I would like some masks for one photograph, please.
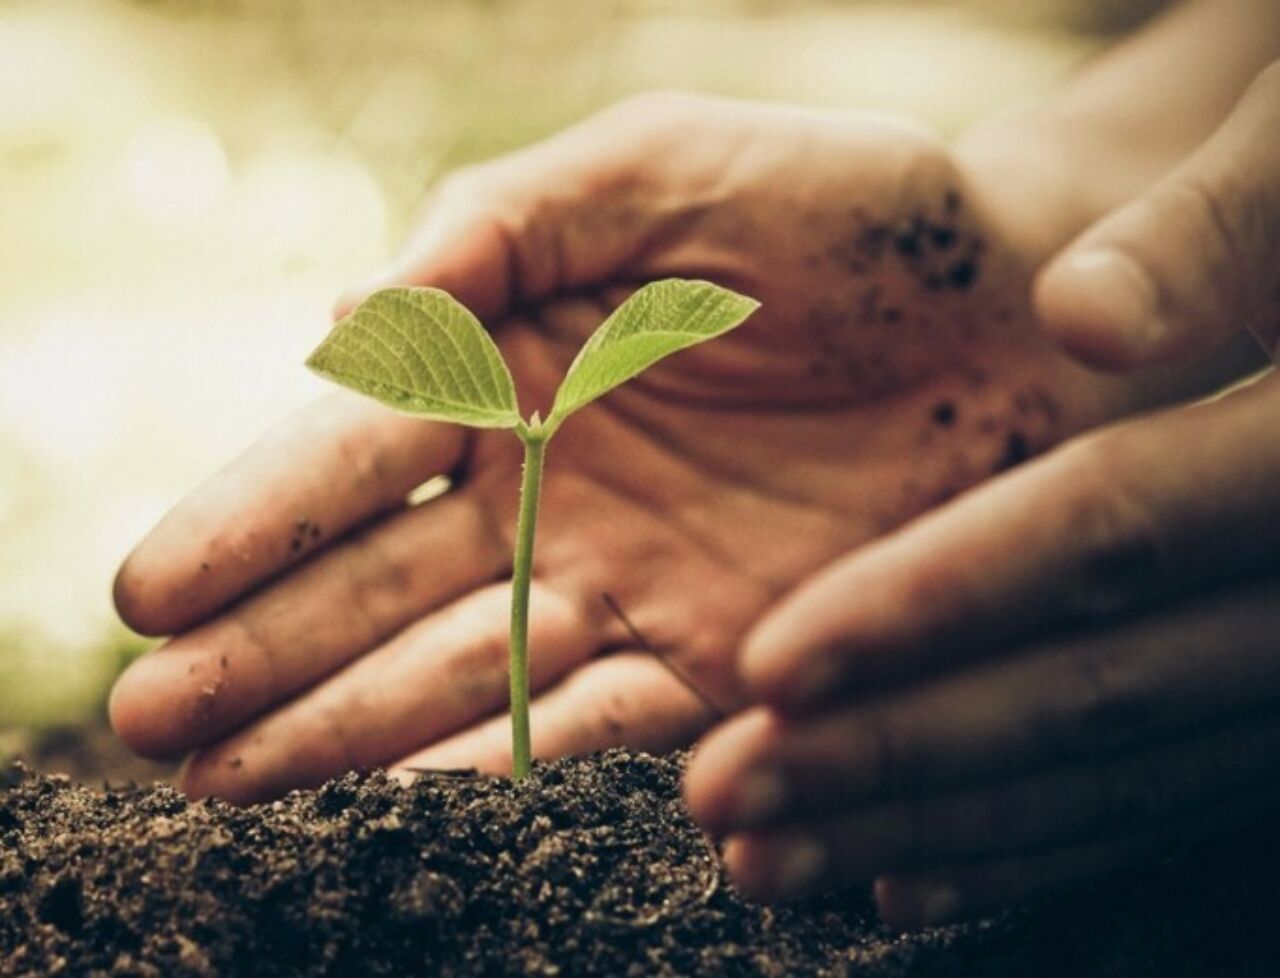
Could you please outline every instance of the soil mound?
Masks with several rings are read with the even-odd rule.
[[[1152,867],[1092,891],[982,923],[899,937],[879,924],[865,895],[845,893],[775,908],[747,903],[724,880],[714,851],[689,819],[679,800],[680,759],[614,752],[540,766],[524,783],[441,771],[403,788],[380,773],[352,774],[271,804],[241,810],[216,801],[190,803],[168,786],[91,789],[15,766],[0,771],[0,975],[189,978],[256,976],[598,975],[745,976],[1139,976],[1280,975],[1280,912],[1273,894],[1277,857],[1205,850],[1194,860]]]

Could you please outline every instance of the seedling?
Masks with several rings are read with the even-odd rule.
[[[309,368],[328,379],[373,398],[394,409],[417,416],[482,428],[511,429],[524,445],[524,461],[513,564],[509,670],[513,749],[513,776],[519,780],[530,771],[528,656],[529,596],[541,478],[547,444],[569,416],[667,356],[720,335],[740,325],[760,305],[757,301],[707,282],[668,279],[641,288],[607,318],[581,348],[562,381],[545,420],[536,411],[526,420],[520,415],[513,378],[494,342],[473,314],[444,291],[428,288],[394,288],[373,293],[339,323],[306,361]]]

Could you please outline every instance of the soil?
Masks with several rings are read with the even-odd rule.
[[[561,975],[782,976],[799,975],[1018,978],[1272,977],[1280,973],[1280,908],[1274,885],[1280,861],[1261,832],[1131,872],[1085,892],[969,925],[898,936],[879,924],[864,893],[851,891],[773,909],[745,902],[722,877],[716,853],[688,818],[679,800],[680,759],[614,751],[541,766],[522,784],[465,773],[431,772],[406,789],[378,773],[352,774],[268,805],[239,810],[217,801],[190,803],[169,786],[86,789],[64,776],[36,775],[18,763],[0,770],[0,976],[13,976],[296,976]]]

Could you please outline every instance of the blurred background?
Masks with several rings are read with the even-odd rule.
[[[333,296],[391,253],[424,189],[445,170],[536,139],[628,93],[671,88],[912,114],[949,135],[996,108],[1035,95],[1158,4],[1150,2],[999,2],[878,4],[752,0],[430,0],[194,0],[144,3],[119,0],[0,0],[0,752],[57,750],[69,729],[99,718],[110,679],[145,644],[116,623],[109,604],[110,575],[128,548],[178,497],[243,447],[263,426],[320,392],[300,361],[325,330]]]

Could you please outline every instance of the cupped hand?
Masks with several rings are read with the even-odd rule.
[[[686,789],[694,815],[726,836],[729,866],[744,889],[771,898],[874,878],[880,909],[890,921],[909,927],[967,916],[1106,874],[1131,860],[1223,831],[1280,805],[1280,377],[1273,372],[1214,401],[1156,414],[1083,436],[828,567],[770,612],[746,640],[740,668],[748,689],[766,704],[736,716],[707,737],[690,766]],[[1038,310],[1047,327],[1089,359],[1120,367],[1201,351],[1247,325],[1274,357],[1280,313],[1280,68],[1262,76],[1212,141],[1143,198],[1100,221],[1044,270],[1037,287]]]
[[[991,199],[932,139],[906,126],[867,117],[676,97],[631,101],[539,146],[452,177],[434,195],[404,258],[380,280],[448,288],[488,322],[514,371],[523,411],[544,408],[577,347],[631,287],[669,275],[710,278],[762,300],[764,309],[733,335],[674,358],[570,421],[550,448],[532,590],[533,751],[543,757],[619,744],[659,751],[684,743],[745,701],[732,664],[741,639],[762,612],[825,562],[1121,408],[1122,393],[1050,349],[1033,328],[1026,298],[1037,256],[1020,253],[988,212]],[[143,632],[177,635],[122,676],[110,701],[113,724],[127,743],[146,755],[192,754],[182,774],[187,791],[249,802],[365,765],[507,768],[506,632],[520,445],[507,433],[471,434],[337,396],[299,414],[179,505],[131,555],[117,577],[116,600],[124,619]],[[424,480],[444,473],[453,485],[442,497],[414,506],[405,499]]]

